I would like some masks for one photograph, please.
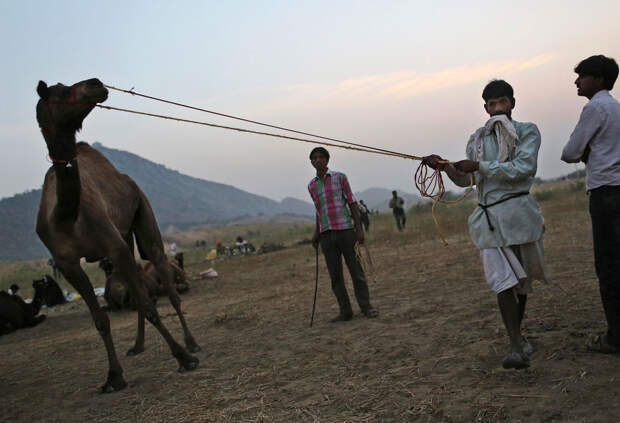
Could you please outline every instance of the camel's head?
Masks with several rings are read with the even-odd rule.
[[[97,103],[103,102],[107,99],[108,91],[98,79],[94,78],[79,82],[71,86],[66,86],[60,83],[49,87],[44,81],[39,81],[37,92],[40,97],[36,108],[37,120],[47,144],[51,157],[60,160],[72,160],[75,156],[75,133],[81,129],[83,120],[87,116]]]
[[[113,266],[110,260],[105,257],[99,261],[99,268],[101,268],[104,272],[106,276],[107,277],[111,276],[113,270]]]
[[[130,298],[129,291],[128,287],[122,282],[117,280],[106,284],[106,289],[104,295],[106,302],[110,308],[115,309],[122,309],[127,307],[130,302]]]

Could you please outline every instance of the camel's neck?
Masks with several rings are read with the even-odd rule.
[[[64,221],[69,220],[74,222],[77,218],[79,210],[81,186],[77,159],[74,159],[67,162],[54,162],[53,167],[56,177],[56,189],[57,203],[55,213],[57,219]]]
[[[77,217],[79,209],[81,188],[79,174],[78,164],[76,159],[77,151],[75,136],[75,130],[69,131],[64,131],[55,127],[54,129],[43,129],[42,131],[47,145],[50,158],[53,162],[53,167],[56,177],[56,188],[57,204],[54,212],[56,220],[65,221],[74,221]]]
[[[69,161],[75,158],[77,153],[76,150],[76,145],[75,130],[67,130],[65,131],[54,128],[55,129],[41,129],[46,142],[50,158],[54,161]]]

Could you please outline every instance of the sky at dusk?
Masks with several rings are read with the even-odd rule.
[[[450,160],[462,160],[468,136],[487,121],[480,92],[491,78],[504,78],[514,86],[516,102],[513,119],[537,123],[542,135],[538,177],[554,178],[582,167],[561,163],[559,156],[587,99],[576,96],[574,65],[593,53],[620,59],[620,1],[450,1],[436,2],[402,1],[103,1],[24,1],[0,0],[0,37],[2,41],[2,101],[0,105],[0,140],[4,164],[0,180],[0,198],[40,187],[49,164],[45,144],[35,119],[38,80],[69,85],[95,76],[107,84],[224,113],[414,155],[440,154]],[[95,108],[87,118],[77,139],[125,150],[185,174],[230,185],[277,200],[288,196],[308,200],[306,185],[314,173],[308,159],[311,145]],[[331,148],[330,167],[347,173],[355,192],[374,186],[415,192],[412,176],[418,162],[353,151]],[[262,131],[260,127],[174,107],[111,91],[107,105]],[[611,93],[619,98],[618,86]]]

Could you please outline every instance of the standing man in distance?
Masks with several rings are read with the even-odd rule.
[[[598,54],[583,60],[575,67],[577,95],[590,99],[583,109],[579,121],[563,150],[561,160],[570,163],[582,161],[586,164],[586,189],[590,195],[589,208],[592,224],[595,264],[596,273],[599,280],[600,294],[608,328],[605,334],[592,336],[587,345],[590,350],[605,353],[620,353],[620,103],[609,94],[618,76],[619,68],[615,60]]]
[[[397,191],[393,190],[392,193],[392,198],[390,199],[389,206],[393,210],[393,214],[395,218],[398,230],[402,232],[405,226],[406,222],[406,217],[404,207],[404,200],[397,195]]]
[[[496,294],[501,315],[510,340],[510,352],[502,362],[504,368],[522,369],[529,366],[533,347],[521,334],[521,326],[524,316],[528,293],[532,291],[532,280],[547,281],[543,256],[543,242],[544,222],[540,208],[529,192],[537,170],[537,158],[541,140],[536,124],[513,121],[512,114],[515,103],[513,88],[504,80],[493,80],[486,85],[483,91],[484,108],[491,118],[469,138],[466,149],[467,159],[448,166],[438,163],[444,159],[436,155],[427,156],[424,161],[434,168],[441,167],[458,186],[468,186],[470,179],[469,172],[474,174],[479,203],[468,219],[469,233],[474,244],[479,248],[487,283]]]
[[[369,218],[370,211],[369,210],[363,200],[360,200],[358,206],[360,214],[361,223],[363,224],[366,233],[367,231],[368,233],[370,223]]]
[[[338,301],[340,312],[331,322],[348,321],[352,319],[353,313],[348,294],[345,286],[342,262],[343,255],[353,282],[356,299],[363,315],[369,318],[377,317],[378,313],[370,304],[367,281],[362,267],[355,252],[355,243],[364,243],[364,233],[361,227],[360,217],[357,203],[345,174],[328,169],[329,153],[324,147],[315,147],[309,155],[312,166],[316,169],[316,175],[307,186],[316,209],[316,226],[312,241],[313,246],[316,250],[320,242],[332,284],[332,289]]]

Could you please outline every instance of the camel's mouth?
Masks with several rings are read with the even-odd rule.
[[[107,89],[103,85],[99,88],[97,88],[96,93],[94,92],[92,97],[92,101],[95,103],[102,103],[106,101],[109,93]]]
[[[89,102],[97,103],[101,103],[106,101],[109,93],[107,89],[100,80],[96,78],[93,78],[82,82],[84,85],[84,91],[87,98]]]
[[[97,103],[101,103],[106,101],[108,97],[109,92],[108,91],[105,87],[102,87],[102,92],[96,101]]]

